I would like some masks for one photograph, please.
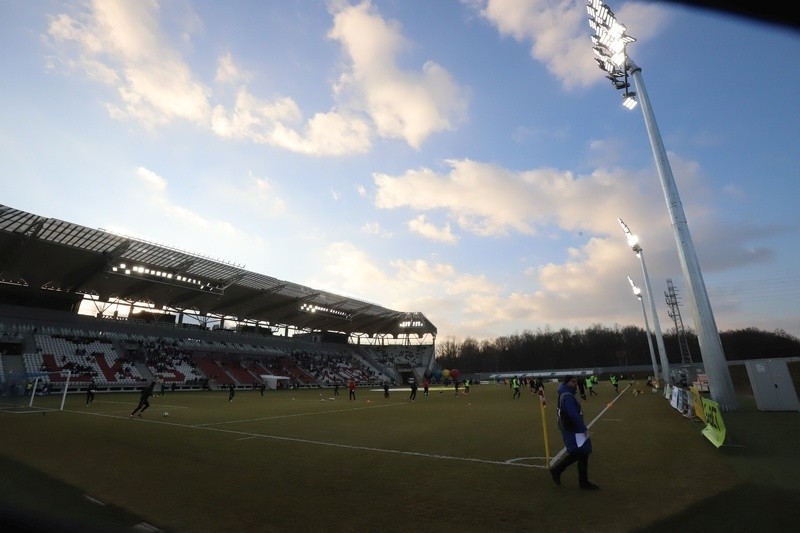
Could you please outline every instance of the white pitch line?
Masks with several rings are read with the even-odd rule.
[[[630,384],[629,386],[625,387],[621,393],[616,395],[613,401],[607,404],[605,408],[599,413],[590,422],[587,426],[587,429],[591,428],[600,417],[618,400],[623,397],[625,392],[630,388]],[[566,454],[566,449],[564,446],[551,460],[551,466],[557,462],[562,456]]]
[[[504,461],[452,456],[437,454],[361,446],[336,443],[291,437],[263,434],[227,429],[193,425],[187,425],[157,420],[140,419],[136,418],[137,423],[149,423],[165,425],[187,429],[210,431],[243,436],[239,440],[259,438],[281,441],[338,448],[417,457],[455,461],[527,468],[546,468],[543,466],[531,465],[523,463],[513,462],[523,458],[511,459]],[[127,417],[114,416],[101,413],[94,413],[82,411],[66,410],[65,412],[119,419],[123,419]]]
[[[405,405],[405,403],[395,403],[393,404],[384,404],[367,407],[359,407],[326,411],[318,411],[306,413],[300,413],[247,419],[243,419],[210,423],[197,424],[193,427],[210,427],[220,425],[261,421],[268,420],[272,420],[315,415],[324,414],[355,411],[359,410],[379,408]]]

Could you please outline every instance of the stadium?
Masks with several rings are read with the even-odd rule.
[[[6,371],[57,373],[70,368],[83,368],[70,378],[74,391],[93,383],[102,391],[136,390],[153,379],[179,389],[228,386],[251,387],[265,376],[280,374],[294,387],[327,386],[354,380],[373,387],[385,381],[403,383],[413,374],[421,375],[433,369],[436,328],[421,312],[402,312],[284,281],[185,252],[0,206],[0,228],[4,261],[0,314],[8,329],[33,334],[36,347],[25,346],[25,338],[7,338],[5,343],[21,350],[24,364]],[[305,369],[294,363],[306,359]]]
[[[730,275],[729,293],[739,296],[747,272],[776,275],[775,265],[795,265],[793,247],[776,244],[776,233],[791,235],[792,120],[781,120],[749,84],[729,84],[734,58],[765,57],[763,50],[792,50],[796,19],[766,8],[678,1],[730,13],[723,23],[635,2],[618,6],[632,36],[603,2],[376,2],[367,1],[245,6],[197,2],[92,2],[21,4],[5,13],[9,74],[4,85],[3,200],[0,211],[0,523],[3,531],[67,532],[360,531],[638,532],[787,530],[798,524],[800,340],[783,330],[797,327],[790,282],[755,292],[737,328],[726,332],[695,315],[705,340],[734,340],[737,348],[693,364],[703,340],[679,326],[662,337],[641,248],[627,240],[642,266],[662,369],[660,377],[641,290],[628,276],[646,327],[603,325],[635,315],[618,295],[615,279],[627,293],[616,221],[633,237],[620,215],[644,229],[660,274],[673,270],[672,228],[684,263],[689,232],[638,65],[625,59],[625,43],[638,40],[658,104],[700,242]],[[639,148],[641,132],[616,114],[606,115],[608,92],[590,90],[600,76],[588,53],[584,6],[588,12],[595,59],[629,111],[640,103],[661,182],[672,224],[659,214],[662,198],[643,182],[652,154]],[[573,325],[599,320],[587,329],[513,333],[486,328],[496,310],[516,319],[506,330],[528,327],[531,304],[558,308],[557,317]],[[370,296],[392,279],[394,301],[414,301],[406,308],[323,290],[311,265],[346,282],[329,282]],[[537,267],[551,267],[546,300],[517,301]],[[146,240],[148,235],[221,251],[222,260]],[[86,218],[143,232],[144,238],[70,222]],[[727,22],[748,16],[781,28],[773,35]],[[565,427],[564,399],[575,404],[586,430]],[[247,253],[268,262],[275,276],[236,263]],[[495,300],[499,280],[521,280],[523,289]],[[593,291],[563,293],[562,272]],[[462,345],[446,332],[455,324],[472,328]],[[515,264],[484,278],[480,263]],[[786,68],[775,87],[791,87],[797,74]],[[713,379],[730,375],[732,388],[721,395]],[[452,289],[465,297],[445,302],[456,314],[438,314]],[[702,284],[698,265],[683,276]],[[475,321],[474,300],[487,313]],[[394,268],[411,275],[380,276]],[[573,452],[588,442],[591,455]]]
[[[372,530],[405,531],[422,526],[438,530],[529,530],[527,523],[558,529],[572,505],[550,484],[546,469],[560,448],[554,413],[545,406],[555,387],[546,383],[541,399],[531,388],[517,403],[503,380],[482,381],[466,393],[438,379],[415,402],[409,401],[408,381],[442,377],[434,356],[436,329],[421,312],[403,312],[276,279],[182,251],[1,206],[0,215],[3,278],[0,307],[3,446],[2,518],[8,527],[40,531],[183,531],[305,529],[336,531]],[[754,413],[753,396],[745,397],[742,412],[725,415],[729,437],[719,450],[700,437],[697,419],[686,407],[672,404],[631,378],[618,395],[604,380],[584,407],[600,452],[591,474],[604,488],[601,496],[585,504],[590,516],[563,529],[571,531],[668,531],[691,522],[725,530],[752,514],[727,511],[730,501],[755,502],[782,509],[780,514],[749,519],[778,526],[791,522],[796,488],[787,488],[787,476],[769,474],[782,457],[766,433],[785,443],[797,438],[797,425],[777,420],[797,413]],[[156,384],[151,408],[135,418],[130,412],[147,383]],[[351,398],[345,399],[349,380],[359,383]],[[754,477],[751,461],[765,467]],[[798,461],[782,465],[793,472]],[[667,505],[651,504],[666,496]]]

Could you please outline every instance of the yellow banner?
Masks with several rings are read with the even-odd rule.
[[[695,386],[690,386],[689,391],[692,397],[692,402],[695,415],[703,422],[706,423],[706,419],[701,396],[699,392]]]
[[[707,426],[700,432],[718,448],[724,443],[726,434],[725,426],[721,415],[721,411],[718,403],[708,399],[702,398],[703,409]]]

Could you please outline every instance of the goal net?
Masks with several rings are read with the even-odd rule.
[[[42,412],[58,410],[63,410],[67,391],[70,384],[71,372],[67,370],[54,372],[29,372],[18,374],[9,374],[0,386],[0,409],[9,412],[23,413]]]

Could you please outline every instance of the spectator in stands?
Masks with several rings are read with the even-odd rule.
[[[139,402],[137,406],[130,415],[131,420],[138,411],[138,417],[141,418],[143,413],[150,405],[148,399],[153,393],[155,385],[155,379],[147,386],[142,389]]]
[[[230,383],[228,388],[229,390],[229,400],[227,401],[231,402],[233,399],[235,395],[235,388],[233,383]]]
[[[348,383],[349,396],[349,400],[356,400],[355,389],[356,391],[356,386],[355,379],[351,378]]]
[[[95,390],[96,388],[94,380],[91,380],[88,386],[87,385],[86,404],[87,406],[90,405],[93,401],[95,397]]]

